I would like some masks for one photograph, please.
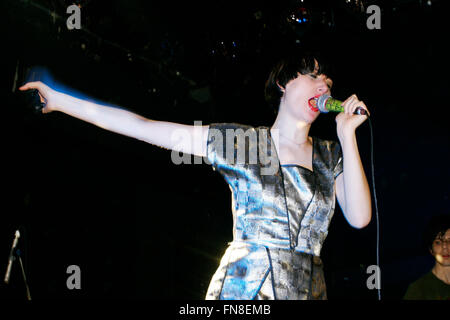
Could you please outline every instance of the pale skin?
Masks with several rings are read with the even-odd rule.
[[[435,276],[445,283],[450,285],[450,228],[444,234],[437,237],[434,239],[430,252],[434,257],[436,261],[432,271]]]
[[[312,140],[309,136],[309,131],[313,122],[317,119],[319,112],[312,110],[307,103],[309,99],[320,94],[329,93],[333,81],[324,75],[306,74],[307,75],[298,74],[298,77],[288,82],[285,87],[279,86],[283,94],[280,104],[278,115],[271,129],[279,129],[280,142],[277,148],[281,164],[297,164],[312,170]],[[343,173],[336,178],[335,186],[338,202],[349,224],[356,228],[362,228],[368,225],[371,219],[371,197],[369,187],[361,161],[357,144],[355,131],[367,118],[367,116],[353,114],[357,107],[361,107],[368,111],[366,106],[356,95],[352,95],[343,102],[344,112],[339,113],[336,118],[337,128],[337,134],[342,147],[343,157]]]
[[[129,111],[82,100],[54,90],[41,82],[30,82],[18,89],[23,91],[31,89],[38,89],[42,101],[47,103],[42,112],[47,113],[54,111],[59,111],[93,124],[104,129],[144,141],[157,146],[203,157],[206,156],[207,137],[209,126],[193,126],[169,122],[148,119]],[[329,91],[332,82],[324,75],[303,75],[299,74],[297,78],[289,81],[283,89],[278,115],[270,130],[279,130],[279,141],[274,141],[281,164],[297,164],[312,170],[312,142],[309,132],[312,123],[317,119],[319,112],[315,112],[309,108],[308,103],[309,98]],[[359,106],[367,110],[365,104],[358,99],[356,95],[352,95],[343,104],[345,111],[337,115],[336,120],[338,137],[342,146],[343,156],[343,173],[336,178],[335,186],[337,199],[346,218],[350,225],[356,228],[363,228],[371,221],[371,200],[370,191],[360,158],[356,138],[355,131],[368,117],[353,114],[354,110]],[[184,130],[194,138],[190,143],[184,144],[171,139],[175,130]]]

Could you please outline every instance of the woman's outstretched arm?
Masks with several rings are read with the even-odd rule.
[[[42,110],[43,113],[48,113],[54,111],[59,111],[74,117],[85,121],[107,130],[144,141],[157,146],[168,149],[204,157],[206,153],[207,136],[209,126],[199,126],[187,125],[163,121],[157,121],[145,118],[139,115],[124,109],[98,104],[73,97],[69,95],[54,90],[48,86],[41,82],[29,82],[18,89],[23,91],[33,89],[38,89],[42,102],[46,102],[46,106]]]

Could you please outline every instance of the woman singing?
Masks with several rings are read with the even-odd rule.
[[[207,158],[215,170],[223,175],[232,192],[233,237],[208,288],[206,299],[287,299],[291,300],[326,299],[326,290],[320,253],[335,207],[336,197],[348,222],[355,228],[364,228],[371,221],[371,196],[359,154],[355,132],[356,128],[366,120],[367,116],[353,114],[357,107],[368,108],[354,94],[342,103],[346,111],[336,116],[338,142],[323,140],[309,136],[309,129],[320,114],[311,101],[321,95],[330,92],[332,81],[323,72],[323,65],[313,56],[304,54],[279,62],[272,71],[266,84],[266,98],[278,106],[277,117],[271,127],[255,127],[234,123],[220,123],[203,126],[192,126],[147,119],[125,110],[84,101],[56,91],[41,82],[28,82],[20,90],[37,89],[45,105],[43,112],[60,111],[108,130],[135,138],[162,147]],[[186,139],[182,142],[171,139],[174,133],[183,129],[192,139]],[[248,156],[242,161],[235,161],[235,155],[249,155],[254,152],[261,156],[255,158]],[[242,143],[234,143],[241,133],[250,138]],[[228,144],[226,138],[232,132],[233,142]],[[271,159],[272,170],[268,170],[267,159]]]

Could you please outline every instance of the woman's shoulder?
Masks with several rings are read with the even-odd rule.
[[[224,123],[211,123],[209,126],[208,140],[212,139],[218,136],[224,139],[227,138],[242,137],[240,138],[247,137],[254,137],[256,140],[261,135],[261,131],[266,130],[266,134],[268,136],[269,128],[262,126],[254,126],[246,124],[239,123],[233,122],[228,122]]]
[[[340,144],[338,141],[313,137],[314,155],[314,161],[324,163],[327,168],[334,171],[334,176],[336,177],[343,171],[342,156],[342,152]]]
[[[221,123],[213,123],[209,124],[209,128],[212,129],[222,130],[231,129],[254,129],[255,127],[250,125],[238,123],[236,122],[225,122]]]
[[[319,138],[320,137],[313,137],[314,148],[315,146],[315,151],[318,152],[326,154],[334,154],[339,156],[341,152],[341,147],[339,142],[335,140]]]
[[[314,136],[312,136],[313,140],[315,140],[318,144],[329,147],[335,147],[340,144],[339,143],[337,140],[329,139],[325,139],[320,137]]]

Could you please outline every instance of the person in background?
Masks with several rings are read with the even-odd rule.
[[[425,239],[428,250],[435,259],[434,267],[426,274],[414,282],[410,284],[404,297],[405,300],[450,300],[450,215],[437,216],[432,218],[425,233]]]

